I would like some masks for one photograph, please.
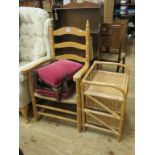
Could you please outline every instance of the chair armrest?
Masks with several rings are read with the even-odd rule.
[[[52,59],[49,57],[45,57],[41,58],[35,61],[31,62],[24,66],[20,68],[20,72],[24,74],[26,74],[32,71],[36,68],[43,64],[53,60],[54,59]]]
[[[76,81],[77,79],[81,79],[87,71],[89,69],[89,65],[87,64],[85,64],[75,75],[74,73],[73,80]]]
[[[129,70],[128,66],[120,63],[112,62],[98,61],[94,61],[94,63],[93,67],[98,64],[103,64],[107,65],[116,66],[124,67],[125,68],[125,72],[126,74],[130,74],[130,70]]]

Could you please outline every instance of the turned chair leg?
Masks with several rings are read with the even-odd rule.
[[[27,114],[28,116],[28,105],[24,107],[19,109],[21,113],[26,121],[27,124],[29,122],[28,118]]]

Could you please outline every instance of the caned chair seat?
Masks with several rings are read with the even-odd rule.
[[[92,82],[96,82],[101,81],[99,82],[103,83],[101,82],[113,85],[115,85],[120,88],[126,92],[127,92],[127,84],[126,80],[127,82],[126,75],[124,74],[119,74],[114,72],[110,72],[102,71],[98,70],[95,75],[93,80],[92,81]],[[96,96],[109,99],[123,101],[123,97],[121,93],[116,89],[110,87],[95,85],[90,85],[86,91],[85,90],[85,94],[89,94],[93,96]]]

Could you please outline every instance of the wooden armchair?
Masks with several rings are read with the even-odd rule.
[[[81,106],[80,83],[82,78],[87,71],[89,67],[90,61],[90,36],[89,21],[87,21],[85,31],[74,27],[63,27],[54,31],[52,27],[50,30],[50,37],[51,49],[53,58],[44,61],[24,70],[23,73],[29,73],[29,83],[32,100],[33,108],[34,115],[36,120],[38,120],[39,116],[46,116],[66,121],[73,123],[76,123],[77,127],[80,132],[81,128]],[[57,102],[57,98],[55,97],[51,97],[43,95],[40,94],[36,92],[35,84],[35,80],[34,76],[32,76],[33,71],[40,67],[41,65],[49,63],[51,64],[60,60],[65,60],[67,59],[82,63],[83,65],[81,69],[76,73],[73,76],[73,81],[75,82],[76,92],[68,98],[64,99],[61,99],[61,102]],[[71,41],[72,42],[66,41],[68,42],[55,43],[56,37],[64,37],[67,35],[72,35],[80,37],[85,37],[85,45],[83,44]],[[69,52],[65,52],[65,54],[60,54],[60,51],[63,47],[64,49],[68,48],[69,47],[80,49],[81,50],[78,51],[85,52],[85,57],[80,56],[75,54],[70,54]],[[51,112],[47,112],[47,110],[49,111]]]

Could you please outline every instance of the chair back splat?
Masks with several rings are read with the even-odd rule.
[[[52,26],[50,31],[51,33],[51,45],[52,55],[53,55],[55,60],[66,59],[74,60],[77,61],[82,62],[88,64],[89,64],[90,58],[90,33],[89,22],[88,19],[86,23],[86,27],[85,31],[74,27],[63,27],[54,31]],[[55,42],[54,38],[63,36],[66,35],[73,35],[79,37],[85,37],[85,44],[80,43],[72,41],[66,41],[59,43],[55,43]],[[83,51],[80,52],[85,52],[85,57],[80,56],[76,54],[70,53],[61,54],[57,54],[56,49],[61,49],[64,48],[75,48]]]

